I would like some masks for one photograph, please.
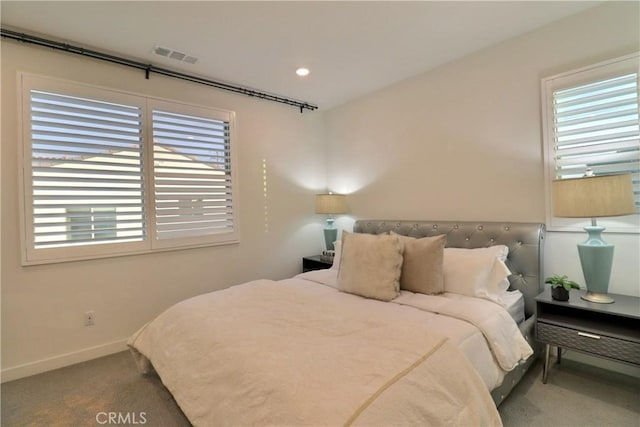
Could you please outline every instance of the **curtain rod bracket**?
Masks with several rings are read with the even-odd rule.
[[[149,81],[151,69],[152,66],[149,64],[145,69],[145,79]]]

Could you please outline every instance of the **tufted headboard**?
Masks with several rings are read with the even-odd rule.
[[[433,236],[443,234],[447,235],[446,247],[469,248],[478,248],[501,244],[509,247],[509,253],[506,263],[512,274],[509,278],[511,289],[517,289],[523,293],[525,301],[525,313],[527,318],[535,313],[535,298],[543,289],[542,267],[543,251],[543,241],[545,233],[544,225],[537,223],[526,223],[451,221],[368,220],[361,219],[355,222],[353,229],[354,233],[380,234],[392,230],[396,233],[417,238]]]

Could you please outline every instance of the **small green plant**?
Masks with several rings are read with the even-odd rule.
[[[571,288],[580,289],[580,286],[576,282],[569,280],[566,275],[555,275],[545,279],[545,283],[549,284],[553,288],[562,287],[569,292]]]

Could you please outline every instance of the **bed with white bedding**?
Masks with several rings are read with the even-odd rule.
[[[129,345],[142,372],[156,372],[193,425],[296,425],[501,425],[496,407],[522,375],[538,350],[528,344],[531,334],[533,297],[539,293],[542,225],[450,222],[359,221],[354,225],[354,233],[344,233],[342,254],[331,269],[309,272],[281,281],[258,280],[189,299],[173,306],[130,337]],[[433,279],[432,271],[442,268],[438,292],[415,288],[408,281],[402,290],[399,278],[411,276],[408,267],[414,254],[420,254],[418,270]],[[476,254],[493,251],[505,247],[504,259],[490,268]],[[419,244],[442,256],[423,261],[425,253],[407,249]],[[392,234],[416,238],[397,247]],[[433,250],[434,241],[445,242],[437,235],[446,235],[446,247]],[[396,290],[386,286],[398,277]],[[378,236],[364,244],[364,235]]]

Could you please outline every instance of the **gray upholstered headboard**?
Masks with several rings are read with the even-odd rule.
[[[370,220],[362,219],[355,222],[353,231],[359,233],[380,234],[392,230],[399,234],[418,238],[446,234],[447,238],[446,247],[469,248],[478,248],[501,244],[509,247],[509,253],[506,263],[512,273],[509,278],[512,289],[518,289],[523,293],[525,300],[525,309],[526,317],[533,315],[535,311],[535,297],[543,290],[542,266],[545,229],[543,224],[535,223],[482,222],[460,221],[446,221]]]

